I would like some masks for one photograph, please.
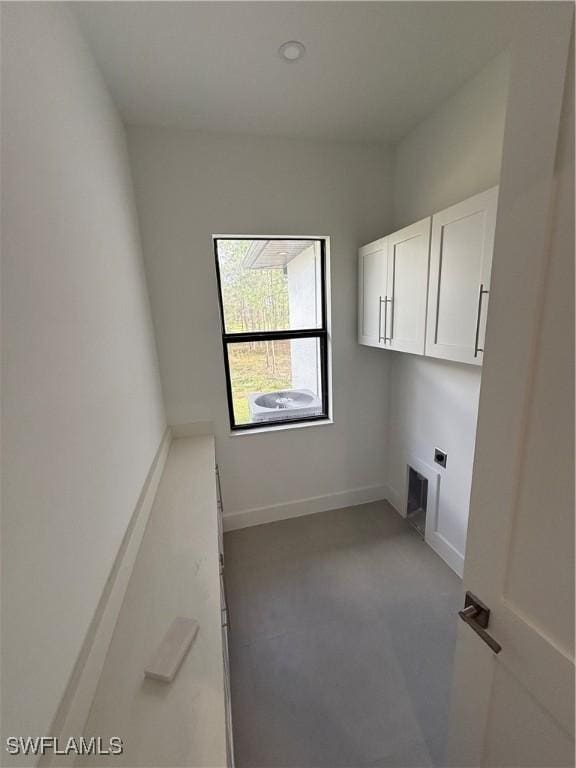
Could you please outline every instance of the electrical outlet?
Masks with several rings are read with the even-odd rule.
[[[447,463],[447,454],[443,451],[435,447],[434,456],[434,462],[445,468]]]

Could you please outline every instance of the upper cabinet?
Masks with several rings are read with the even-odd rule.
[[[432,219],[426,348],[426,355],[465,363],[482,364],[496,218],[498,188],[493,188],[437,214]]]
[[[482,364],[498,193],[496,187],[363,247],[359,250],[359,340],[362,344],[478,365]]]
[[[359,294],[358,338],[360,344],[380,347],[384,346],[383,325],[383,314],[386,290],[387,248],[387,238],[384,237],[360,248],[358,264]]]
[[[385,346],[390,349],[417,354],[425,354],[426,303],[429,262],[429,250],[431,226],[431,218],[429,217],[388,236],[387,285],[384,310],[386,314],[385,320],[386,330]]]

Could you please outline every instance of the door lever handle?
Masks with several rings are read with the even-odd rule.
[[[474,595],[467,590],[465,598],[465,604],[464,609],[459,611],[460,618],[473,629],[488,646],[497,654],[502,650],[502,647],[486,630],[489,624],[490,610]]]

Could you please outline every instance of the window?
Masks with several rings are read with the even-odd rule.
[[[223,344],[231,429],[244,430],[270,425],[314,421],[328,418],[328,348],[326,282],[326,240],[317,238],[260,238],[214,237],[221,315]]]

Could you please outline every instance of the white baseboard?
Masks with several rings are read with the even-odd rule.
[[[335,493],[303,499],[285,503],[234,512],[223,516],[224,531],[229,531],[262,524],[316,513],[381,500],[386,500],[388,496],[388,487],[384,485],[373,485]]]
[[[436,531],[429,535],[426,540],[429,545],[457,574],[461,579],[463,575],[464,563],[464,556],[457,551],[442,535]]]
[[[394,508],[402,517],[406,517],[406,513],[402,511],[403,507],[402,500],[402,494],[395,489],[391,486],[388,486],[388,501]]]
[[[56,714],[50,734],[58,736],[63,743],[71,736],[78,737],[82,734],[95,693],[118,616],[149,517],[160,479],[162,475],[172,437],[171,430],[167,428],[154,458],[96,610],[67,687]],[[39,761],[42,766],[54,765],[53,758],[47,756]]]

